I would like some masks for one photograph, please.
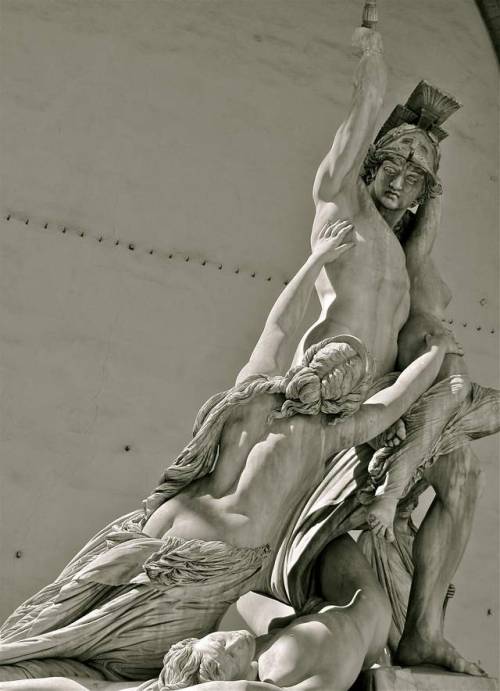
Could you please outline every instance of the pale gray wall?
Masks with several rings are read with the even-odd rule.
[[[136,507],[189,436],[197,408],[213,392],[229,386],[248,355],[281,284],[305,258],[313,211],[310,192],[315,170],[347,108],[354,64],[348,42],[364,3],[344,0],[102,0],[1,0],[1,276],[2,430],[1,615],[51,579],[87,537],[115,516]],[[466,349],[474,378],[485,384],[498,383],[497,67],[488,37],[472,0],[380,0],[381,26],[392,71],[386,109],[406,98],[421,76],[453,92],[465,105],[446,125],[451,137],[443,144],[444,222],[435,255],[455,295],[449,314]],[[448,631],[464,652],[495,672],[498,644],[498,439],[476,443],[486,471],[487,483],[468,551],[456,579],[457,595],[449,610]]]

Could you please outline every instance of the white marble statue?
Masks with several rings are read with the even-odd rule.
[[[226,609],[243,593],[253,588],[278,548],[283,526],[289,523],[296,507],[323,477],[325,463],[336,450],[369,440],[395,422],[433,382],[447,352],[462,353],[450,333],[426,333],[421,354],[392,385],[363,402],[372,376],[370,356],[359,339],[348,335],[326,339],[306,350],[302,363],[288,370],[289,344],[298,342],[298,329],[320,270],[356,248],[355,228],[350,222],[339,220],[323,225],[310,257],[283,291],[273,307],[255,349],[232,388],[209,399],[198,414],[192,440],[165,471],[157,488],[144,502],[144,509],[125,515],[96,535],[72,560],[57,579],[18,608],[0,630],[0,679],[65,675],[105,680],[150,678],[161,669],[163,656],[171,645],[188,636],[198,637],[214,630]]]
[[[371,0],[365,13],[366,26],[355,31],[354,44],[361,56],[350,110],[316,176],[313,193],[316,208],[310,257],[278,298],[250,358],[231,388],[210,398],[197,415],[193,438],[166,470],[144,506],[101,530],[72,560],[57,579],[18,608],[0,630],[0,680],[65,676],[84,689],[119,680],[146,680],[140,691],[164,691],[195,686],[199,691],[348,690],[360,671],[377,659],[387,641],[392,617],[391,642],[401,664],[433,663],[471,674],[484,674],[478,666],[464,659],[442,636],[442,604],[467,542],[479,485],[479,470],[468,441],[498,430],[498,392],[471,384],[453,334],[442,326],[443,311],[451,297],[429,257],[439,223],[439,141],[444,135],[440,124],[459,106],[452,98],[422,82],[405,105],[398,107],[376,138],[386,79],[380,34],[373,30],[375,3]],[[369,565],[361,549],[346,533],[353,528],[370,528],[361,543],[373,566],[390,540],[399,546],[401,506],[409,506],[421,485],[432,484],[437,496],[416,536],[414,531],[405,564],[412,586],[403,604],[397,578]],[[228,606],[251,589],[259,589],[296,609],[290,621],[272,621],[275,603],[256,594],[241,610],[259,636],[214,632]],[[315,284],[322,306],[320,318],[300,340],[299,328]],[[292,368],[287,358],[290,345],[298,345]],[[375,571],[389,588],[381,589]]]

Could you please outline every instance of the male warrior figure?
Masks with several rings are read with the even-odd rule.
[[[380,35],[367,27],[355,31],[354,44],[361,53],[351,107],[316,175],[313,191],[316,212],[312,232],[312,246],[325,222],[346,216],[352,217],[356,230],[356,248],[337,263],[334,276],[327,264],[315,283],[322,308],[320,319],[305,335],[296,357],[298,361],[304,349],[324,338],[347,332],[362,339],[376,359],[376,375],[383,376],[395,368],[398,351],[398,335],[410,313],[410,292],[414,310],[433,314],[438,324],[450,297],[429,256],[439,215],[437,196],[441,192],[438,178],[440,125],[459,106],[454,100],[422,82],[404,107],[398,106],[372,146],[385,91],[386,75]],[[441,609],[450,582],[461,559],[470,534],[475,505],[479,493],[480,471],[478,462],[465,441],[462,446],[442,455],[424,475],[437,494],[413,544],[414,574],[405,627],[397,655],[400,664],[434,663],[458,672],[481,674],[480,668],[462,657],[443,637]],[[338,557],[332,558],[325,543],[345,531],[361,527],[359,504],[355,500],[356,473],[363,474],[348,453],[332,462],[329,472],[337,494],[324,485],[312,497],[297,524],[285,537],[273,574],[270,592],[302,611],[316,582],[316,594],[329,602],[337,602],[335,587],[329,587],[329,575],[335,570]],[[407,243],[405,239],[409,207],[420,205]],[[412,266],[410,281],[407,266]]]

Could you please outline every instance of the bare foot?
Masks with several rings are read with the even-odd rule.
[[[433,640],[422,637],[417,631],[409,635],[403,635],[397,651],[396,658],[397,662],[403,666],[412,666],[426,664],[431,664],[446,668],[454,672],[476,676],[487,676],[486,672],[476,664],[469,661],[459,654],[457,650],[444,638],[437,638]]]
[[[366,520],[370,530],[374,532],[378,537],[383,538],[392,543],[395,539],[393,527],[393,523],[396,511],[397,502],[382,495],[380,496],[375,496],[372,502],[366,506]]]

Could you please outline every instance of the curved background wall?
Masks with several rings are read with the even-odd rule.
[[[364,3],[339,0],[163,0],[119,1],[1,0],[1,278],[2,426],[1,617],[54,576],[78,547],[102,525],[137,505],[188,438],[197,408],[213,392],[228,387],[248,355],[283,281],[296,270],[306,255],[312,216],[311,187],[315,170],[348,106],[354,65],[348,42]],[[380,13],[391,77],[386,110],[405,99],[421,77],[454,93],[465,106],[446,124],[450,136],[443,145],[444,220],[435,255],[454,296],[449,318],[466,348],[472,374],[479,382],[498,385],[497,69],[493,50],[475,4],[469,0],[380,0]],[[498,439],[476,443],[488,479],[467,553],[456,578],[457,595],[448,612],[448,633],[467,655],[496,672],[498,641]]]

